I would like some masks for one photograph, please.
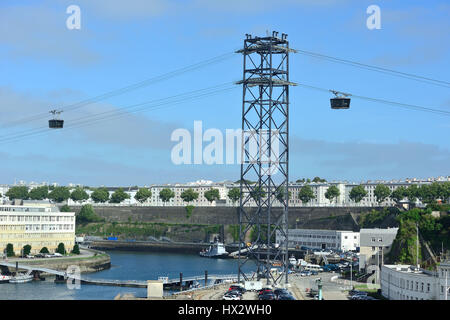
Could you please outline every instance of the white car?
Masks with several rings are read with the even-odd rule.
[[[238,300],[242,299],[237,295],[233,294],[227,294],[227,293],[223,295],[222,300]]]
[[[62,257],[62,254],[58,253],[54,253],[53,256],[54,257]]]

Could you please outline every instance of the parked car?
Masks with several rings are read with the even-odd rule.
[[[226,294],[238,295],[238,296],[242,297],[242,292],[241,292],[237,290],[234,290],[226,292]]]
[[[223,295],[222,300],[241,300],[241,296],[239,296],[239,295],[227,292]]]
[[[272,288],[264,287],[266,288],[262,288],[258,293],[258,295],[266,294],[267,293],[272,293],[273,295],[273,291]]]
[[[367,297],[367,293],[363,292],[365,293],[359,293],[355,294],[350,297],[351,300],[365,300]]]
[[[367,295],[367,292],[358,290],[350,290],[349,293],[350,296],[357,295]]]
[[[277,300],[296,300],[291,294],[288,294],[284,295],[279,295],[277,298]]]
[[[266,292],[264,293],[260,295],[259,295],[258,299],[261,300],[276,300],[276,297],[274,293],[272,292]]]
[[[63,255],[59,253],[55,253],[54,252],[53,257],[62,257]]]
[[[32,255],[26,255],[25,258],[30,259],[34,259],[34,256]]]
[[[231,285],[228,290],[229,291],[238,291],[242,293],[246,292],[245,288],[239,285]]]
[[[287,295],[291,293],[286,289],[282,288],[278,288],[274,290],[273,291],[273,292],[277,297],[281,295]]]

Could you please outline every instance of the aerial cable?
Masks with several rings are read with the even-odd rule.
[[[145,102],[114,110],[112,110],[76,119],[64,128],[76,128],[91,124],[111,118],[118,117],[147,110],[154,110],[161,109],[175,105],[181,104],[187,101],[191,101],[236,88],[236,86],[231,82],[222,84],[202,89],[195,90],[165,98]],[[38,135],[49,132],[48,127],[36,128],[33,132],[24,133],[8,138],[0,139],[0,144],[18,141],[26,137]],[[130,111],[124,111],[127,109],[134,109]],[[141,108],[135,110],[136,106]]]
[[[450,116],[450,111],[443,110],[427,107],[398,102],[390,101],[382,99],[372,98],[353,94],[347,93],[344,95],[347,95],[356,98],[384,104],[387,104],[400,107],[405,108],[412,110],[428,112],[448,116]],[[338,91],[332,90],[314,86],[301,83],[297,83],[297,85],[303,87],[320,91],[325,92],[340,92]]]
[[[440,86],[450,88],[450,82],[431,78],[413,74],[398,71],[386,68],[371,65],[349,60],[334,57],[322,54],[304,50],[297,50],[298,53],[306,55],[315,58],[327,60],[333,62],[340,63],[369,70],[400,77],[423,82]]]
[[[60,107],[59,109],[65,112],[72,111],[91,104],[97,102],[132,91],[141,88],[154,84],[158,82],[172,78],[213,64],[217,63],[234,56],[234,51],[216,56],[194,64],[189,65],[161,75],[157,76],[117,89],[75,103]],[[48,116],[48,112],[45,112],[9,122],[2,126],[6,128],[41,119]]]

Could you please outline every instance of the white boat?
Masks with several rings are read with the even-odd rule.
[[[292,266],[296,267],[294,266],[297,266],[297,261],[294,255],[290,255],[292,256],[289,258],[289,262]]]
[[[209,246],[209,248],[205,250],[203,250],[199,253],[201,257],[218,258],[223,258],[228,257],[229,253],[225,250],[225,247],[223,243],[216,241],[213,245]]]
[[[11,276],[4,275],[0,275],[0,283],[8,283],[10,281],[11,277]]]
[[[25,283],[30,282],[33,280],[33,276],[30,274],[19,274],[15,276],[13,276],[9,279],[9,283]]]

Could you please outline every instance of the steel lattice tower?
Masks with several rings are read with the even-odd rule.
[[[242,120],[242,138],[239,223],[240,223],[239,236],[240,243],[246,242],[250,237],[254,239],[251,246],[247,247],[246,257],[243,257],[243,247],[239,249],[238,281],[242,277],[247,280],[243,267],[249,260],[256,263],[258,278],[266,278],[268,284],[277,284],[283,276],[288,284],[288,206],[289,114],[289,86],[295,84],[289,81],[289,52],[296,52],[289,47],[286,33],[279,38],[277,32],[273,32],[272,36],[260,37],[253,37],[247,34],[244,43],[244,48],[236,52],[243,54],[243,80],[236,83],[243,85]],[[283,272],[277,276],[271,275],[272,261],[281,261]],[[275,236],[277,232],[286,240],[282,243],[275,245]]]

